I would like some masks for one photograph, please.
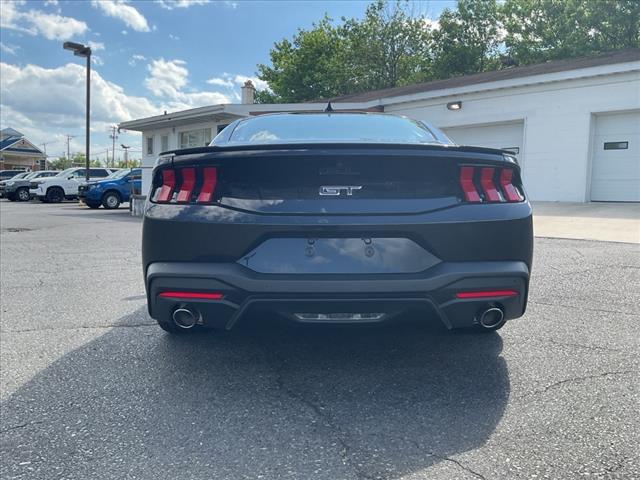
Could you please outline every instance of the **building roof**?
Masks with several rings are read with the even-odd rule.
[[[328,100],[332,102],[369,102],[385,98],[390,98],[448,89],[520,78],[568,71],[614,64],[640,61],[640,49],[629,49],[620,51],[607,53],[594,56],[550,61],[538,64],[507,68],[502,70],[492,71],[417,84],[409,85],[340,96]]]
[[[5,128],[0,131],[0,151],[7,153],[12,153],[18,155],[40,156],[44,157],[44,153],[32,143],[28,140],[19,132],[11,128]]]

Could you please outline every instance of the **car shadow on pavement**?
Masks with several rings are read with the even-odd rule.
[[[500,353],[503,345],[499,335],[450,334],[437,325],[424,325],[420,319],[393,326],[347,328],[291,326],[268,318],[253,318],[233,332],[170,336],[154,326],[143,308],[123,318],[105,334],[58,359],[3,402],[0,444],[3,461],[0,470],[2,479],[22,474],[32,478],[306,478],[339,479],[398,478],[444,462],[460,477],[476,475],[455,455],[483,446],[503,415],[509,394],[508,369]]]

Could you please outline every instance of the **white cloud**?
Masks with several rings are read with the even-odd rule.
[[[169,39],[176,40],[180,40],[180,37],[176,35],[170,34],[169,35]]]
[[[161,7],[168,10],[172,10],[175,8],[186,8],[197,5],[204,5],[210,3],[210,0],[155,0],[155,3]]]
[[[164,97],[168,99],[171,109],[185,109],[214,104],[226,103],[230,103],[230,97],[220,92],[192,91],[183,91],[188,84],[188,70],[184,61],[180,60],[166,60],[161,58],[152,60],[148,66],[149,76],[145,78],[145,85],[152,94],[158,97]]]
[[[128,64],[133,67],[137,65],[138,62],[146,60],[146,57],[142,55],[138,54],[135,54],[129,59]]]
[[[99,42],[89,41],[88,44],[89,46],[92,50],[92,52],[96,52],[98,51],[105,50],[105,46],[104,43]]]
[[[161,58],[153,61],[147,66],[150,76],[145,79],[145,85],[155,96],[166,96],[172,99],[176,99],[179,95],[179,91],[187,84],[188,70],[185,66],[187,64],[182,60],[172,60],[168,61]]]
[[[0,125],[12,127],[22,132],[31,140],[38,143],[57,139],[66,133],[78,134],[78,144],[72,150],[83,151],[83,145],[85,105],[85,66],[73,63],[50,69],[34,65],[19,66],[0,62]],[[91,111],[92,132],[107,132],[107,126],[118,122],[159,114],[170,105],[155,104],[143,97],[127,95],[121,86],[106,80],[97,72],[92,72]],[[62,147],[61,142],[59,146],[51,146],[48,154],[57,156]],[[93,144],[92,151],[98,152],[100,136]]]
[[[2,42],[0,42],[0,51],[10,55],[16,55],[18,50],[21,48],[18,45],[6,44]]]
[[[254,76],[236,75],[234,78],[235,83],[241,86],[248,80],[251,80],[254,86],[258,90],[263,90],[268,89],[268,83],[265,81],[259,79],[258,77]]]
[[[52,14],[37,10],[32,9],[27,11],[23,11],[18,8],[24,4],[20,2],[6,2],[2,1],[2,15],[0,15],[0,27],[18,31],[32,35],[41,35],[50,40],[67,40],[78,35],[81,35],[90,30],[85,22],[57,14]]]
[[[58,6],[59,3],[58,0],[45,0],[44,5],[46,6],[50,5],[54,6]]]
[[[216,85],[225,87],[229,88],[233,88],[234,84],[233,81],[226,77],[215,77],[206,81],[207,84]]]
[[[145,32],[151,31],[145,17],[134,7],[129,4],[124,0],[92,0],[92,6],[101,10],[106,15],[121,20],[130,28],[136,31]]]

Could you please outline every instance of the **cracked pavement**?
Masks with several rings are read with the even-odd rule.
[[[255,316],[230,333],[173,338],[163,333],[146,314],[139,255],[140,223],[125,211],[93,211],[68,202],[58,205],[0,203],[1,304],[0,335],[0,479],[317,479],[338,480],[399,479],[640,478],[639,431],[640,250],[635,244],[537,238],[529,308],[524,318],[510,322],[498,335],[451,334],[429,319],[406,317],[399,325],[347,328],[291,326],[275,318]]]

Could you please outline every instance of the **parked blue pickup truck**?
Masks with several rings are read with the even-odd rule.
[[[136,168],[134,169],[128,169],[118,170],[103,180],[91,182],[79,186],[78,196],[89,208],[99,208],[101,204],[105,209],[117,209],[121,203],[130,201],[131,194],[141,191],[141,169]]]

